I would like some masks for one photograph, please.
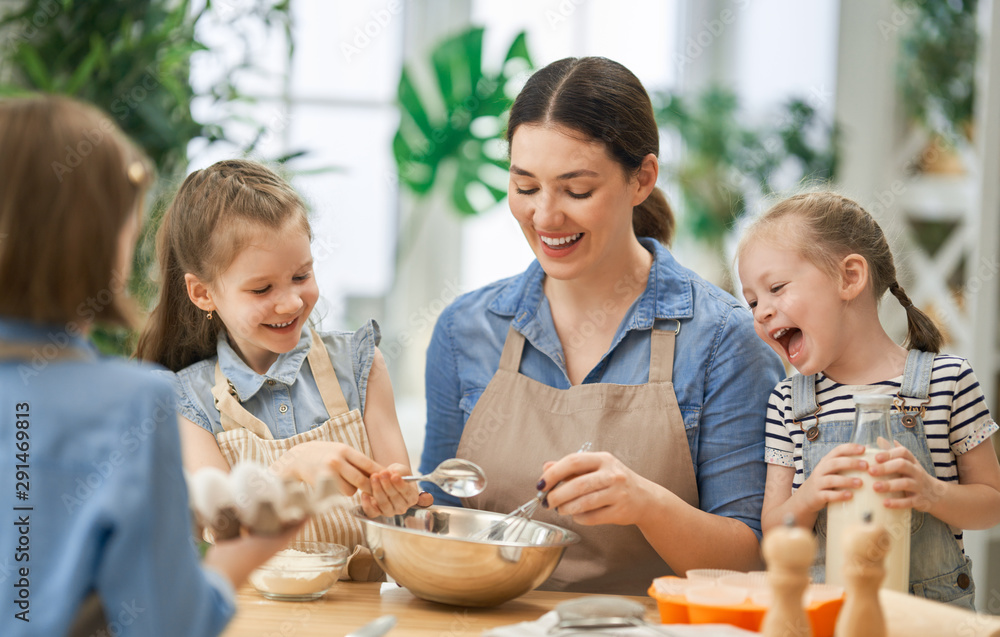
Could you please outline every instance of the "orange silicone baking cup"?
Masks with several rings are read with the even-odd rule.
[[[655,585],[651,585],[647,593],[656,600],[662,624],[727,624],[755,632],[759,631],[767,608],[747,601],[741,604],[728,606],[710,606],[689,603],[684,595],[664,595],[656,591]],[[813,603],[806,610],[814,637],[833,637],[836,620],[844,599],[837,599]]]

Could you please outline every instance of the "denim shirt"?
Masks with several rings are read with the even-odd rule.
[[[177,372],[175,379],[179,413],[215,436],[223,431],[220,414],[215,405],[212,389],[215,384],[215,365],[217,361],[223,373],[236,389],[237,398],[246,409],[266,424],[275,439],[284,439],[320,426],[333,415],[328,414],[309,365],[305,363],[311,344],[311,331],[303,328],[301,338],[293,349],[280,355],[264,375],[258,374],[245,363],[230,345],[224,333],[219,334],[216,356],[197,362]],[[370,320],[355,332],[328,332],[320,334],[328,352],[349,409],[359,409],[363,415],[369,374],[380,337],[379,327],[375,321]]]
[[[665,247],[653,239],[641,239],[642,245],[654,255],[645,290],[624,317],[606,354],[582,382],[632,385],[648,383],[651,331],[656,321],[676,318],[681,325],[674,349],[673,381],[694,465],[702,511],[743,521],[760,537],[760,520],[766,470],[764,462],[764,425],[769,392],[785,373],[778,356],[756,336],[750,312],[731,296],[679,264]],[[425,473],[456,452],[464,427],[481,394],[497,370],[508,328],[512,326],[526,337],[520,372],[537,381],[563,390],[570,387],[562,346],[555,330],[548,301],[543,292],[544,271],[536,260],[520,275],[505,279],[459,297],[439,316],[428,350],[426,368],[427,421],[421,469]],[[459,501],[434,488],[437,503],[460,505]],[[657,436],[656,423],[649,423],[649,436]]]
[[[39,344],[39,356],[30,361],[0,361],[0,463],[7,504],[0,518],[0,577],[6,589],[0,604],[0,635],[66,635],[83,598],[92,591],[98,592],[113,634],[160,636],[219,634],[235,611],[235,592],[222,574],[202,568],[191,535],[192,525],[182,464],[173,390],[168,382],[151,372],[152,366],[100,357],[83,338],[67,335],[65,328],[0,319],[0,340]],[[82,360],[57,359],[55,354],[67,346],[85,352]],[[25,609],[15,602],[21,590],[29,597],[28,624],[14,617]],[[26,499],[14,499],[16,464],[28,465],[19,480]],[[16,448],[18,431],[26,432],[21,441],[29,444]]]

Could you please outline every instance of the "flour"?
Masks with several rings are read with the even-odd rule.
[[[293,549],[285,549],[277,553],[263,566],[252,573],[250,579],[253,586],[263,593],[275,595],[288,596],[320,595],[331,587],[338,579],[341,571],[328,556],[313,556],[307,553]]]

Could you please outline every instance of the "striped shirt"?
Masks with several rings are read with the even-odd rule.
[[[983,442],[999,428],[990,415],[981,388],[968,362],[963,358],[947,355],[940,355],[935,358],[929,391],[930,400],[923,423],[937,478],[946,481],[956,481],[958,477],[956,458]],[[779,382],[771,394],[767,411],[765,457],[767,463],[796,468],[792,489],[798,488],[804,480],[802,454],[803,429],[792,421],[791,378]],[[903,376],[870,385],[841,385],[819,372],[816,383],[816,399],[820,408],[819,423],[854,419],[853,394],[896,394],[900,388]]]
[[[941,481],[958,481],[957,458],[988,439],[998,428],[990,414],[978,381],[968,361],[957,356],[938,355],[934,361],[929,390],[930,402],[927,406],[923,424],[936,476]],[[794,468],[793,491],[804,482],[802,447],[804,433],[801,426],[792,422],[791,378],[786,378],[775,387],[769,399],[766,422],[765,459],[767,463]],[[819,373],[816,382],[816,400],[820,409],[819,424],[854,419],[853,394],[897,394],[904,376],[869,385],[842,385]]]

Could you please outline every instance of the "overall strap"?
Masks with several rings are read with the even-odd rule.
[[[499,366],[499,370],[509,371],[514,373],[518,372],[522,355],[525,337],[511,326],[508,331],[504,346],[501,355]]]
[[[215,384],[212,389],[212,393],[215,399],[216,406],[220,413],[221,424],[224,430],[233,431],[242,428],[246,429],[260,438],[273,441],[273,436],[269,428],[259,419],[254,416],[237,401],[235,395],[235,390],[224,375],[218,362],[215,366]]]
[[[307,358],[322,399],[330,419],[346,413],[350,411],[332,364],[328,351],[317,331],[312,330],[312,342]]]
[[[657,329],[655,324],[651,334],[649,375],[648,379],[650,383],[657,382],[672,382],[672,371],[676,338],[680,330],[680,321],[674,320],[675,325],[673,329]]]
[[[899,396],[924,400],[928,399],[932,371],[936,354],[932,352],[925,352],[917,350],[909,350],[906,361],[903,380],[899,392]]]
[[[792,419],[795,421],[800,421],[805,418],[817,414],[819,408],[817,403],[815,390],[816,380],[816,375],[805,376],[801,374],[795,374],[792,378]]]

